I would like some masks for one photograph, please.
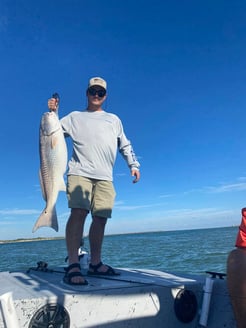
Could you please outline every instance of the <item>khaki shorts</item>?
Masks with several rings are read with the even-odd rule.
[[[74,175],[69,175],[67,179],[67,188],[68,208],[78,208],[87,210],[88,212],[91,211],[92,216],[97,216],[105,218],[111,218],[112,210],[114,204],[114,200],[116,195],[114,187],[111,181],[98,180]]]

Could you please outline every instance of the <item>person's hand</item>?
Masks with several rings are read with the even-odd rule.
[[[57,111],[58,109],[58,100],[54,98],[50,98],[48,101],[48,107],[50,111]]]
[[[138,182],[140,178],[140,174],[139,170],[133,169],[131,171],[131,175],[136,178],[133,180],[133,183],[137,183]]]

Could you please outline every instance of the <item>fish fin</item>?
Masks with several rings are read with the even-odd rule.
[[[58,231],[58,223],[56,210],[55,205],[51,211],[50,211],[45,208],[37,220],[32,230],[32,232],[35,232],[38,228],[43,227],[48,227],[53,228],[57,233]]]
[[[39,177],[40,183],[42,194],[44,200],[47,201],[47,196],[45,190],[42,176],[41,172],[41,168],[39,171]]]
[[[59,141],[59,137],[58,139],[57,135],[52,135],[51,140],[51,148],[54,149]]]

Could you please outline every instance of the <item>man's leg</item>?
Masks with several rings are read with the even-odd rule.
[[[78,252],[78,250],[80,246],[81,239],[83,235],[83,232],[85,220],[88,212],[86,210],[80,209],[73,209],[72,208],[71,213],[66,226],[66,242],[68,254],[68,258],[69,264],[70,265],[74,263],[79,263]],[[77,276],[79,277],[73,277],[72,280],[73,283],[79,283],[84,281],[83,277]],[[69,271],[70,272],[80,272],[79,268],[74,268]]]
[[[107,222],[107,218],[100,217],[96,216],[93,216],[93,219],[90,227],[89,236],[91,256],[91,263],[92,265],[96,265],[101,262],[101,254],[102,246],[104,235],[105,227]],[[100,272],[105,272],[109,269],[106,265],[102,265],[99,269]]]
[[[101,256],[103,239],[104,237],[105,227],[107,222],[107,218],[110,218],[114,202],[115,194],[116,195],[112,181],[95,180],[94,182],[93,195],[91,204],[92,222],[89,233],[89,237],[91,254],[91,264],[89,268],[89,272],[107,272],[111,269],[106,265],[99,265],[102,261]]]

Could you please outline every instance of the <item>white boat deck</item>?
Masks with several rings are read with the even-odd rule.
[[[64,284],[62,280],[64,268],[55,268],[46,272],[34,269],[27,272],[0,272],[0,299],[1,303],[0,320],[0,328],[71,327],[75,328],[90,327],[110,327],[114,328],[125,327],[177,328],[184,327],[189,328],[200,327],[201,312],[203,301],[206,275],[196,276],[180,275],[150,270],[118,269],[122,275],[113,277],[95,277],[87,276],[88,286],[72,286]],[[236,328],[225,280],[214,279],[210,308],[208,312],[207,327],[212,328]]]

